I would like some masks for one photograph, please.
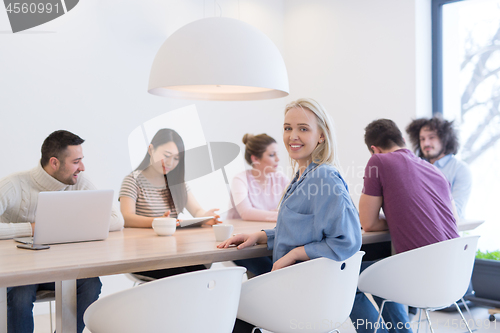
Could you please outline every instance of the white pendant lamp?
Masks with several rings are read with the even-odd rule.
[[[186,25],[175,32],[166,40],[157,53],[150,72],[148,93],[157,95],[184,99],[230,101],[257,100],[285,97],[289,94],[289,88],[287,72],[283,59],[278,49],[266,35],[251,25],[235,19],[218,17],[212,17],[199,20]]]

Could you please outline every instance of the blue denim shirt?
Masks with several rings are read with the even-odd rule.
[[[345,260],[357,252],[361,246],[361,231],[358,213],[349,195],[347,185],[336,169],[332,166],[324,164],[318,165],[312,162],[298,180],[298,173],[288,188],[281,204],[275,229],[266,230],[268,249],[273,250],[273,261],[276,261],[296,247],[304,246],[306,253],[310,259],[325,257],[338,261]]]
[[[465,214],[465,208],[471,192],[472,184],[472,176],[468,165],[464,162],[459,160],[453,155],[449,154],[438,160],[433,164],[445,175],[451,186],[452,197],[453,197],[459,218],[463,218]]]

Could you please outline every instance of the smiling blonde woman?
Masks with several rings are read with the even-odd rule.
[[[335,138],[331,119],[322,106],[312,99],[301,99],[287,105],[285,112],[283,140],[290,157],[298,170],[294,178],[288,187],[281,201],[276,228],[251,234],[238,234],[218,245],[219,248],[226,248],[235,244],[239,250],[257,244],[267,244],[269,250],[273,250],[273,271],[303,261],[323,257],[339,261],[347,260],[361,248],[361,231],[358,212],[352,202],[345,182],[335,166],[337,159]],[[251,332],[251,325],[238,320],[233,332]]]

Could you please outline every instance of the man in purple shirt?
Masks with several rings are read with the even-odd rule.
[[[406,147],[401,132],[393,121],[386,119],[379,119],[369,124],[365,129],[365,142],[372,155],[365,169],[364,186],[359,205],[360,221],[364,231],[380,231],[389,229],[395,250],[399,253],[449,239],[459,237],[452,209],[452,198],[448,182],[441,172],[433,165],[417,157]],[[377,312],[371,303],[363,293],[357,293],[351,314],[351,318],[358,333],[372,332],[377,319]],[[412,332],[404,324],[408,322],[407,313],[401,304],[389,302],[384,307],[383,316],[386,323],[391,323],[390,332]],[[367,267],[374,262],[363,262],[362,270]],[[382,303],[382,299],[374,297],[378,305]],[[385,217],[379,214],[382,207]],[[385,327],[377,331],[386,332]]]

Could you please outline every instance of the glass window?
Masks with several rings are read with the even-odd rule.
[[[500,215],[498,209],[500,205],[500,58],[500,0],[472,0],[451,2],[441,1],[443,16],[433,18],[434,24],[438,24],[441,17],[442,36],[441,41],[442,60],[440,68],[434,68],[434,85],[441,84],[441,89],[434,88],[434,111],[441,111],[446,119],[455,121],[455,125],[460,133],[461,148],[457,157],[469,164],[473,175],[473,187],[466,212],[466,218],[487,220],[476,232],[482,235],[479,246],[481,250],[498,250],[500,246]],[[442,83],[437,82],[438,75],[442,75]],[[436,101],[441,101],[442,105],[436,104]],[[435,43],[433,52],[437,52]]]

